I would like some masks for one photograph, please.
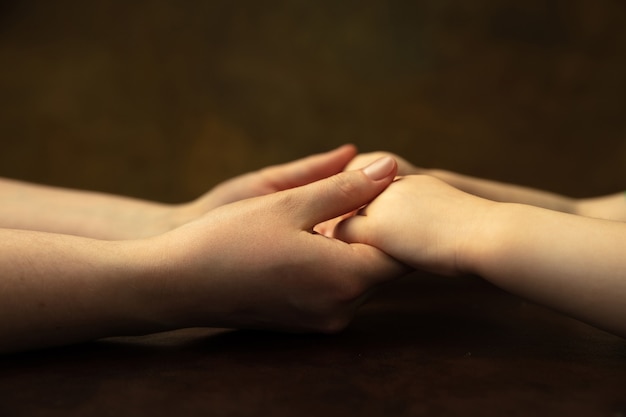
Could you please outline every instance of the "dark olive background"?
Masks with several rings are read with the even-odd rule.
[[[0,1],[0,175],[68,187],[85,188],[169,202],[190,200],[230,176],[352,142],[364,151],[391,150],[422,166],[437,167],[538,187],[578,197],[624,190],[626,175],[626,6],[620,1],[472,0],[382,1],[294,0],[287,1],[61,0]],[[626,354],[624,340],[502,292],[475,277],[446,278],[416,273],[387,287],[362,309],[346,332],[331,337],[196,329],[0,357],[0,415],[5,416],[255,416],[453,416],[625,416]]]
[[[616,1],[358,1],[183,1],[25,0],[0,2],[0,175],[62,186],[85,188],[171,202],[190,200],[225,178],[270,164],[283,162],[352,141],[364,151],[391,150],[421,166],[442,168],[534,186],[580,197],[622,190],[626,173],[626,6]]]

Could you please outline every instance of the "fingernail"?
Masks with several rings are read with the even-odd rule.
[[[392,171],[395,165],[395,160],[391,157],[387,156],[379,159],[369,165],[363,169],[364,174],[371,179],[375,181],[381,180],[387,177]]]

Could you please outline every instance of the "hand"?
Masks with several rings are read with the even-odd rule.
[[[379,151],[375,152],[359,154],[350,161],[345,168],[346,171],[360,169],[379,159],[387,156],[393,158],[396,162],[398,166],[397,175],[401,176],[412,175],[422,173],[423,170],[413,165],[404,159],[394,154],[387,152]],[[318,225],[316,225],[315,230],[322,235],[329,237],[333,236],[336,225],[343,220],[353,216],[356,212],[356,210],[324,222]]]
[[[405,267],[375,248],[361,244],[350,244],[313,233],[313,225],[360,207],[375,198],[394,178],[397,167],[392,158],[383,158],[363,170],[346,172],[311,184],[257,198],[243,200],[214,209],[198,219],[155,239],[149,249],[149,259],[160,261],[151,268],[159,274],[148,281],[157,287],[154,293],[160,298],[148,304],[165,308],[162,321],[170,328],[194,326],[261,328],[295,331],[317,331],[332,332],[344,329],[358,307],[376,286],[405,272]]]
[[[386,156],[392,157],[396,162],[398,166],[397,176],[403,176],[421,174],[425,173],[424,169],[415,166],[406,160],[390,152],[376,151],[378,152],[363,153],[356,156],[347,164],[345,170],[351,170],[360,169],[368,165],[376,160]]]
[[[223,205],[241,200],[265,195],[308,184],[341,172],[356,153],[356,148],[349,144],[328,152],[310,156],[284,164],[271,166],[235,177],[219,184],[211,190],[191,203],[179,206],[173,215],[179,220],[173,223],[183,224],[200,216],[212,209]]]
[[[421,175],[402,177],[393,183],[371,203],[359,211],[356,215],[344,220],[335,227],[334,237],[352,243],[358,242],[376,247],[411,267],[448,275],[454,275],[466,272],[461,260],[466,250],[471,250],[473,231],[488,214],[490,208],[494,203],[463,192],[433,177]]]

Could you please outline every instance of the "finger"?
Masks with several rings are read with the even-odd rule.
[[[359,169],[375,160],[385,156],[391,156],[396,160],[398,167],[398,175],[402,175],[402,176],[418,174],[424,171],[424,170],[417,167],[412,164],[405,159],[389,152],[377,151],[379,152],[374,152],[361,154],[352,159],[346,168],[348,170]]]
[[[365,216],[356,215],[341,222],[334,231],[334,238],[349,243],[352,253],[356,255],[352,258],[348,257],[343,258],[353,261],[351,267],[364,279],[364,283],[368,286],[374,286],[383,283],[412,271],[411,267],[393,258],[378,248],[374,233],[370,233],[370,228],[371,224]]]
[[[316,225],[314,228],[315,231],[327,237],[334,237],[334,230],[336,225],[343,220],[352,216],[357,213],[357,209],[352,211],[344,214],[340,216]]]
[[[410,272],[413,269],[402,263],[376,248],[368,245],[355,243],[350,245],[354,254],[355,252],[354,262],[352,267],[363,277],[367,286],[375,286],[386,282]]]
[[[348,243],[361,243],[369,245],[373,245],[374,243],[370,238],[369,227],[370,223],[365,215],[356,215],[343,220],[336,225],[333,233],[333,237]]]
[[[291,200],[291,204],[295,210],[293,218],[298,222],[300,227],[312,229],[315,225],[353,211],[368,203],[384,190],[393,180],[397,170],[397,165],[394,159],[390,157],[384,157],[369,165],[361,170],[343,172],[333,176],[293,190],[287,195]]]
[[[289,189],[308,184],[335,174],[341,172],[351,159],[356,155],[357,151],[355,145],[347,144],[328,152],[310,156],[288,163],[267,167],[261,171],[262,175],[272,186],[277,191]]]

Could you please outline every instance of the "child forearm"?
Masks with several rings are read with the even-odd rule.
[[[534,206],[567,213],[575,213],[577,210],[577,200],[558,194],[528,187],[510,184],[495,181],[472,177],[444,170],[426,170],[425,173],[434,176],[459,189],[468,193],[488,199],[493,201],[526,204]]]
[[[523,186],[472,177],[444,170],[422,170],[426,173],[440,179],[461,190],[474,195],[494,201],[501,202],[524,204],[556,211],[610,220],[626,221],[626,194],[620,193],[599,197],[576,199],[555,193]]]
[[[472,240],[475,244],[467,249],[470,261],[468,270],[477,274],[508,291],[553,308],[594,325],[626,337],[626,251],[626,223],[595,219],[561,213],[529,206],[513,204],[497,204],[489,217],[489,223],[483,227],[479,235]]]

